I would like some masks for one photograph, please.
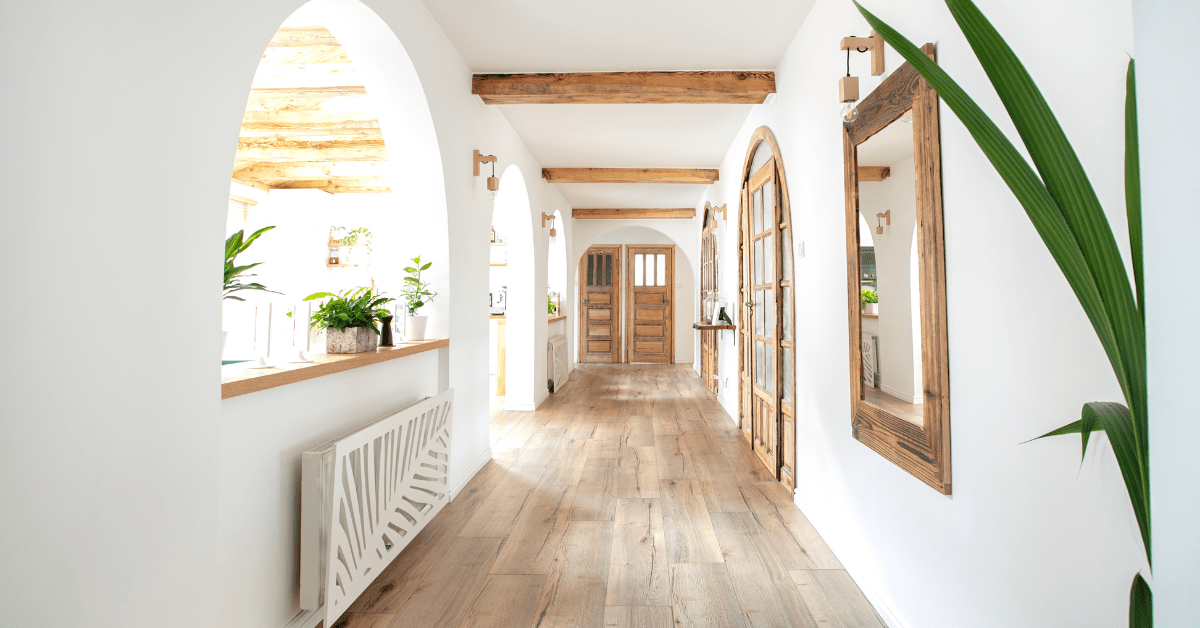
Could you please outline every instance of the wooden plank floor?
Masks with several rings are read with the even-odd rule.
[[[728,415],[687,365],[580,365],[566,385],[534,412],[506,412],[493,404],[490,427],[493,458],[385,570],[333,628],[478,627],[511,628],[771,627],[884,628],[884,624],[788,494],[752,454]]]

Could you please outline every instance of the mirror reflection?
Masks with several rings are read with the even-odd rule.
[[[863,402],[917,424],[923,424],[923,395],[915,176],[911,111],[857,146],[859,217]]]

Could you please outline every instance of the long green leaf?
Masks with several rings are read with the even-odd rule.
[[[1153,624],[1152,591],[1139,572],[1135,577],[1131,586],[1129,610],[1129,628],[1152,628]]]
[[[1125,187],[1129,237],[1130,241],[1137,301],[1144,322],[1143,248],[1141,210],[1140,169],[1135,74],[1135,60],[1129,59],[1126,82],[1125,133]]]
[[[1066,219],[1098,289],[1116,341],[1116,351],[1109,351],[1109,359],[1129,405],[1139,417],[1144,416],[1145,396],[1144,326],[1121,254],[1105,214],[1076,153],[1032,78],[1009,46],[971,0],[945,0],[948,6],[1000,97],[1051,195]]]

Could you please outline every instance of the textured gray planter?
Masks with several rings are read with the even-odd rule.
[[[378,334],[375,329],[368,327],[349,327],[342,333],[333,328],[326,328],[327,340],[327,354],[348,354],[366,352],[375,350],[378,345]]]

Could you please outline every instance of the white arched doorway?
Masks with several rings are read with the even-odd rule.
[[[534,287],[535,263],[531,205],[523,173],[517,165],[509,165],[500,177],[500,190],[495,197],[493,211],[493,224],[499,237],[504,239],[504,265],[492,268],[491,281],[506,291],[505,320],[505,353],[503,364],[497,363],[497,371],[502,368],[505,375],[505,398],[503,406],[505,410],[534,410],[538,399],[536,386],[539,357],[541,357],[541,372],[545,373],[544,356],[536,350],[538,321],[544,324],[545,302],[538,302],[546,297]]]

